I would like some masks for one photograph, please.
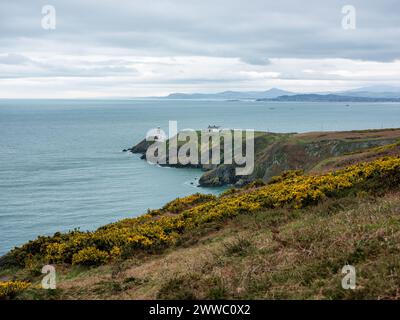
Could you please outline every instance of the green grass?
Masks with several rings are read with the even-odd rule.
[[[145,251],[135,251],[124,260],[120,258],[100,267],[81,267],[64,264],[56,265],[57,277],[57,290],[40,290],[42,262],[32,258],[26,268],[8,268],[10,258],[5,257],[0,260],[0,280],[26,280],[32,282],[32,287],[18,295],[17,299],[244,299],[400,299],[400,192],[397,180],[386,177],[384,181],[373,179],[344,193],[338,194],[302,209],[296,209],[292,206],[273,209],[261,209],[250,214],[245,212],[231,218],[202,223],[198,227],[190,228],[179,237],[176,243],[163,250]],[[341,286],[342,266],[352,264],[357,270],[356,290],[344,290]],[[244,193],[252,191],[249,185],[250,191],[245,188],[234,191]]]
[[[308,209],[290,209],[264,210],[252,215],[240,215],[228,221],[215,223],[187,234],[177,246],[161,254],[148,255],[139,260],[132,259],[112,265],[94,268],[76,268],[60,270],[58,289],[53,292],[40,289],[29,289],[16,298],[22,299],[132,299],[139,298],[162,299],[350,299],[398,299],[400,282],[400,193],[393,192],[379,197],[364,194],[337,199],[330,199]],[[344,290],[341,286],[341,268],[347,264],[353,265],[357,270],[356,290]]]

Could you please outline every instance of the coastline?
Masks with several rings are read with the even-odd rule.
[[[300,170],[288,171],[266,183],[258,180],[242,188],[233,188],[218,196],[198,194],[174,200],[157,210],[152,210],[141,216],[106,225],[93,232],[56,233],[51,237],[40,237],[0,258],[0,271],[10,291],[24,299],[31,299],[38,295],[43,299],[50,298],[48,291],[36,288],[34,284],[41,280],[37,269],[44,263],[50,263],[60,271],[59,286],[50,296],[56,299],[97,298],[122,298],[126,293],[130,299],[179,299],[262,298],[266,287],[254,287],[251,282],[242,285],[240,292],[234,283],[226,284],[253,266],[252,261],[262,259],[273,260],[274,269],[269,268],[268,274],[285,275],[285,286],[291,287],[291,278],[287,274],[287,265],[278,259],[283,255],[290,260],[294,250],[303,256],[294,267],[302,278],[308,274],[307,264],[311,261],[320,263],[320,255],[337,261],[338,267],[347,262],[354,263],[358,261],[357,246],[366,233],[378,245],[372,253],[366,252],[362,261],[369,267],[372,262],[379,263],[375,268],[380,268],[397,255],[395,247],[382,246],[382,233],[392,240],[400,233],[400,225],[389,223],[398,217],[400,173],[400,142],[353,153],[357,158],[356,163],[322,173],[305,174]],[[330,299],[339,293],[329,283],[337,272],[337,266],[322,276],[323,281],[310,291],[306,284],[300,291],[284,291],[287,297],[317,297],[324,288],[323,298]],[[393,280],[385,278],[390,285],[387,291],[373,282],[357,294],[366,298],[384,294],[390,296]],[[340,242],[342,232],[352,232],[351,245],[346,247]],[[379,234],[369,227],[371,215],[375,215],[375,221],[379,221]],[[224,277],[233,262],[237,267],[234,278]],[[278,290],[282,282],[268,279],[267,285]],[[231,262],[222,266],[226,268],[221,276],[217,269],[221,267],[221,258]],[[312,257],[303,247],[308,244],[314,247]],[[182,259],[194,265],[188,270],[180,263]],[[349,292],[341,298],[350,299],[353,295]],[[351,218],[351,224],[341,220],[345,217]],[[360,222],[364,231],[358,235]],[[381,258],[376,261],[377,247]],[[215,285],[223,291],[214,292]],[[166,266],[173,268],[172,273],[167,271]],[[18,277],[11,279],[17,270]],[[299,226],[304,230],[297,234]],[[209,281],[215,284],[209,289]],[[205,252],[210,252],[213,258],[209,257]],[[82,279],[86,289],[82,290]],[[319,228],[315,228],[316,218]],[[178,277],[174,270],[179,270]],[[308,241],[304,236],[311,237]]]
[[[247,177],[235,175],[235,165],[228,165],[224,164],[214,165],[190,164],[186,165],[178,164],[169,165],[167,156],[166,163],[160,166],[180,168],[201,168],[204,172],[199,180],[199,186],[206,187],[215,187],[231,185],[238,187],[246,185],[258,179],[268,183],[273,176],[279,175],[288,170],[303,170],[307,172],[315,172],[316,168],[323,166],[323,162],[328,162],[332,159],[369,149],[391,144],[400,140],[400,129],[394,129],[341,131],[327,132],[289,133],[255,132],[255,164],[254,173]],[[130,148],[125,149],[122,151],[140,155],[142,160],[146,160],[146,152],[153,142],[143,140]],[[221,146],[221,156],[223,153],[223,146]],[[183,145],[179,144],[178,150]]]

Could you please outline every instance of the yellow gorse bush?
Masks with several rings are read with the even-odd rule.
[[[11,298],[17,294],[18,293],[26,289],[30,286],[30,283],[23,281],[7,281],[5,282],[0,282],[0,299],[4,299]]]
[[[335,197],[355,188],[368,188],[374,190],[388,183],[400,184],[400,158],[381,158],[372,162],[354,165],[342,170],[322,175],[314,176],[303,175],[300,171],[287,172],[280,176],[273,179],[271,183],[266,185],[258,184],[249,189],[239,189],[234,192],[217,197],[210,195],[195,194],[184,198],[179,198],[169,203],[159,210],[154,210],[136,218],[129,218],[100,228],[93,232],[83,232],[75,231],[64,234],[57,234],[52,237],[40,237],[36,240],[28,243],[20,248],[16,248],[12,253],[21,264],[25,263],[26,257],[38,255],[50,262],[63,262],[76,264],[95,265],[105,263],[114,257],[128,255],[137,250],[154,250],[174,245],[180,237],[186,230],[194,228],[211,221],[220,221],[244,213],[252,213],[261,209],[282,207],[299,208],[314,204],[327,197]],[[374,181],[380,182],[375,185]]]
[[[65,254],[67,253],[68,247],[66,243],[61,243],[55,242],[57,243],[50,243],[46,248],[46,259],[47,259],[49,263],[54,263],[63,262],[65,259]]]
[[[81,250],[73,255],[72,260],[72,264],[89,265],[100,265],[105,263],[109,260],[110,256],[107,252],[98,249],[94,247],[89,247]]]
[[[208,194],[203,194],[198,193],[182,198],[178,198],[166,204],[165,206],[158,210],[153,210],[149,212],[150,214],[155,215],[166,212],[174,213],[178,213],[195,205],[213,200],[216,200],[216,196]]]

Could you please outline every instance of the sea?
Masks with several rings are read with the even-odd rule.
[[[224,128],[249,129],[276,132],[294,132],[375,129],[400,127],[400,103],[327,103],[175,100],[150,99],[132,100],[0,100],[0,255],[40,235],[51,235],[57,231],[82,230],[93,230],[105,224],[145,213],[150,208],[159,208],[172,199],[199,192],[218,194],[224,188],[202,188],[197,185],[202,172],[198,169],[181,169],[161,167],[149,164],[137,155],[121,151],[143,140],[148,130],[159,127],[168,133],[168,121],[177,121],[179,129],[201,129],[213,124]]]

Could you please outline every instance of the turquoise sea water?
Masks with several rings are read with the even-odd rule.
[[[288,132],[346,130],[393,127],[400,127],[400,103],[352,103],[349,107],[342,103],[280,103],[205,101],[105,100],[101,101],[87,100],[0,100],[0,254],[35,237],[73,229],[91,230],[104,224],[143,213],[149,208],[157,208],[176,197],[198,192],[219,192],[219,189],[205,189],[196,187],[196,180],[201,174],[200,170],[163,168],[149,165],[136,155],[120,152],[124,148],[129,147],[143,139],[147,130],[159,126],[167,130],[169,120],[177,120],[179,129],[188,128],[199,129],[214,123],[223,127]]]

